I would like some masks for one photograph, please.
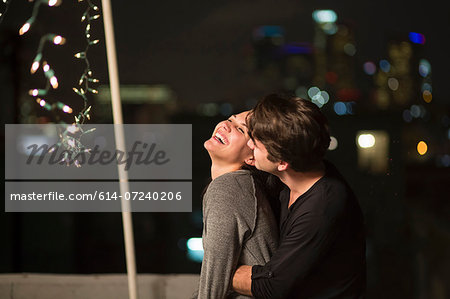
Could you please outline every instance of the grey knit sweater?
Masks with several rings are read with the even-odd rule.
[[[232,277],[238,265],[264,265],[270,258],[278,243],[278,228],[268,201],[260,191],[255,189],[253,178],[248,170],[239,170],[234,172],[227,173],[213,180],[208,187],[203,199],[203,240],[204,254],[199,285],[198,298],[205,299],[210,298],[214,299],[227,298],[249,298],[233,292],[231,287]]]

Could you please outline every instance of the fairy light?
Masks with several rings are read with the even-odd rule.
[[[62,1],[60,0],[49,0],[48,2],[48,6],[52,7],[54,6],[58,6],[60,5]]]
[[[87,56],[90,46],[99,44],[100,40],[96,39],[91,39],[91,21],[100,19],[99,8],[92,4],[91,0],[86,0],[87,6],[82,18],[82,22],[86,22],[85,32],[86,44],[84,51],[75,54],[75,58],[84,60],[86,66],[82,74],[77,88],[73,88],[74,92],[83,98],[84,105],[82,110],[76,115],[74,115],[75,122],[59,131],[59,141],[57,145],[62,147],[65,153],[60,162],[64,162],[69,165],[73,162],[77,167],[81,167],[80,161],[77,161],[77,154],[82,153],[91,152],[80,141],[82,136],[95,130],[95,128],[85,131],[81,126],[85,121],[90,119],[91,106],[89,106],[87,97],[88,93],[96,94],[98,91],[90,85],[94,83],[99,83],[98,79],[92,78],[93,74]],[[29,95],[33,97],[39,106],[48,111],[52,112],[55,117],[57,122],[61,122],[59,115],[54,112],[61,111],[59,113],[72,114],[75,110],[68,105],[60,101],[48,101],[48,96],[51,90],[59,88],[59,82],[54,70],[44,57],[44,47],[48,42],[58,46],[66,44],[66,40],[63,36],[51,33],[42,36],[40,40],[36,55],[31,64],[30,69],[31,75],[35,74],[41,69],[46,79],[46,84],[44,88],[29,89]],[[41,3],[52,7],[59,6],[63,0],[33,0],[35,1],[31,17],[25,22],[19,30],[20,36],[30,31],[37,17]],[[4,14],[0,14],[0,23],[3,18]],[[0,0],[5,3],[9,0]],[[97,12],[91,14],[92,10]]]
[[[28,22],[27,22],[20,28],[19,33],[21,35],[25,34],[30,29],[31,25],[31,21],[30,23]]]
[[[41,4],[42,4],[46,3],[49,7],[53,7],[58,6],[62,3],[62,0],[50,0],[46,1],[42,0],[38,0],[34,2],[34,4],[32,14],[31,16],[24,24],[19,30],[19,34],[22,35],[29,31],[29,30],[33,24],[37,17]],[[7,2],[4,1],[6,4],[8,1]],[[33,0],[29,1],[32,2],[32,1]]]
[[[50,83],[54,89],[57,89],[59,85],[56,76],[52,76],[50,79]]]
[[[58,35],[53,38],[53,43],[56,45],[62,45],[64,44],[66,40],[62,36]]]
[[[44,72],[48,72],[50,69],[50,67],[44,60],[43,65],[43,70]]]
[[[92,79],[93,73],[90,67],[90,63],[88,59],[88,52],[91,46],[96,45],[101,41],[97,39],[91,39],[91,29],[92,25],[91,22],[100,18],[100,14],[97,13],[99,10],[98,6],[94,5],[91,0],[84,1],[87,3],[86,9],[82,15],[81,20],[82,23],[86,22],[85,32],[86,46],[84,50],[74,54],[74,57],[78,59],[83,60],[85,64],[85,68],[78,81],[78,88],[73,87],[74,92],[82,98],[84,103],[84,107],[82,111],[75,118],[76,123],[84,124],[85,119],[90,119],[90,113],[91,106],[88,106],[88,99],[87,97],[88,93],[96,94],[99,92],[94,88],[90,85],[93,83],[98,83],[100,80],[93,78]],[[82,3],[82,0],[78,1]]]

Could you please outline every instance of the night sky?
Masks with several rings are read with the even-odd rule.
[[[450,67],[447,57],[449,46],[448,33],[450,22],[447,11],[431,1],[385,1],[378,1],[214,1],[142,1],[136,2],[112,1],[120,78],[122,84],[168,84],[176,93],[180,102],[189,103],[227,101],[234,103],[250,98],[256,98],[272,90],[274,86],[260,86],[255,74],[245,70],[245,57],[251,47],[252,31],[260,25],[279,25],[285,28],[285,42],[313,42],[314,24],[311,15],[315,9],[334,9],[338,16],[338,22],[344,22],[354,27],[357,53],[356,59],[360,72],[357,76],[367,76],[362,71],[362,64],[369,60],[376,62],[387,57],[387,41],[393,37],[406,37],[411,30],[425,35],[424,55],[432,64],[433,100],[442,103],[448,102],[446,87],[447,71]],[[38,32],[55,32],[68,37],[68,42],[63,49],[52,50],[63,65],[58,68],[77,68],[76,62],[72,57],[83,45],[79,20],[84,5],[65,1],[59,8],[42,7],[36,25],[21,40],[27,50],[23,62],[32,60],[32,48],[37,46]],[[0,30],[10,32],[16,31],[31,14],[32,4],[26,1],[14,0],[11,5]],[[92,49],[89,57],[94,71],[102,82],[107,82],[106,61],[103,39],[102,21],[93,22],[92,30],[102,42],[98,49]]]

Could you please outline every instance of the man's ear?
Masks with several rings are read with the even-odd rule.
[[[245,160],[244,159],[245,164],[252,166],[255,166],[255,161],[254,156],[252,156],[250,157]]]
[[[280,161],[277,167],[277,170],[281,172],[281,171],[285,171],[289,166],[289,163],[284,161]]]

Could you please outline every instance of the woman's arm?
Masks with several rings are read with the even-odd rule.
[[[198,297],[202,299],[209,298],[216,299],[225,298],[231,289],[232,276],[237,267],[245,236],[248,236],[250,230],[245,224],[239,211],[239,204],[235,192],[230,192],[229,188],[213,188],[205,194],[203,211],[204,215],[203,241],[204,253],[200,278]]]

